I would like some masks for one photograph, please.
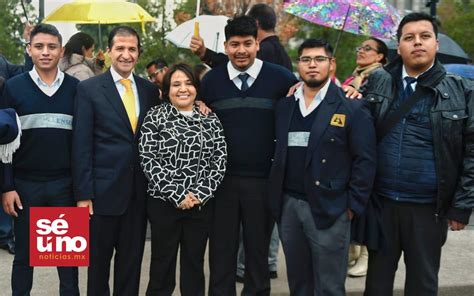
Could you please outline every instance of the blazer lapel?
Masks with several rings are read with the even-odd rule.
[[[140,109],[137,126],[137,128],[140,128],[146,115],[148,108],[147,104],[148,102],[146,99],[145,87],[143,86],[142,81],[137,78],[138,77],[134,75],[135,80],[137,87],[138,97]]]
[[[132,129],[126,110],[119,93],[116,87],[109,69],[106,75],[106,78],[102,86],[104,88],[104,92],[105,96],[115,111],[123,121],[129,130],[133,133]]]
[[[319,109],[315,119],[312,126],[309,139],[308,149],[306,155],[306,159],[305,166],[309,165],[313,152],[321,142],[320,140],[329,125],[333,115],[334,115],[341,102],[340,101],[338,91],[338,87],[331,82],[325,97],[322,102],[318,107]]]

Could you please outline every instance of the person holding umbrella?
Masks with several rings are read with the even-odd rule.
[[[260,48],[257,54],[258,58],[264,61],[274,63],[283,66],[292,72],[292,64],[290,59],[284,48],[281,44],[275,30],[277,19],[275,12],[268,4],[254,4],[247,15],[253,18],[257,21],[258,31],[257,37],[260,43]],[[191,51],[201,59],[206,64],[213,68],[220,64],[225,63],[230,59],[224,54],[215,52],[205,47],[204,40],[198,36],[193,36],[190,45]]]

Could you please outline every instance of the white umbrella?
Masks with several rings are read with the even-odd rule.
[[[185,22],[178,26],[166,35],[165,38],[180,48],[189,48],[190,41],[194,33],[195,22],[199,22],[199,34],[204,41],[206,47],[215,51],[224,53],[224,44],[225,38],[224,29],[227,24],[228,17],[224,16],[200,15],[200,16]]]

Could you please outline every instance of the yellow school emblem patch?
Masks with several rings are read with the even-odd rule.
[[[330,124],[334,126],[343,127],[345,126],[345,122],[346,116],[345,114],[334,114],[331,120]]]

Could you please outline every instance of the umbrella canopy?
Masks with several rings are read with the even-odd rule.
[[[77,0],[73,2],[64,4],[49,14],[44,20],[44,22],[67,22],[83,24],[105,24],[128,23],[141,22],[139,23],[150,22],[154,22],[157,20],[147,13],[142,7],[135,3],[127,2],[124,0]]]
[[[441,63],[446,64],[452,63],[459,64],[466,64],[472,60],[469,57],[466,53],[455,41],[445,34],[439,33],[438,36],[439,44],[439,48],[437,56]],[[386,44],[389,49],[389,54],[388,56],[389,60],[393,60],[397,55],[397,49],[398,45],[397,41],[391,40],[386,42]]]
[[[382,0],[296,0],[285,4],[285,11],[289,13],[314,23],[339,30],[343,30],[354,34],[371,36],[384,39],[390,39],[396,37],[396,30],[401,19],[400,15],[394,7]]]
[[[200,16],[185,22],[178,26],[166,35],[165,38],[180,48],[189,48],[191,38],[194,33],[194,27],[196,22],[199,22],[199,34],[203,39],[206,46],[207,47],[217,52],[225,52],[224,46],[225,36],[224,29],[227,23],[228,17],[224,16],[200,15]]]
[[[449,72],[454,73],[466,78],[474,80],[474,65],[460,64],[447,64],[443,66],[445,67],[445,69]]]

